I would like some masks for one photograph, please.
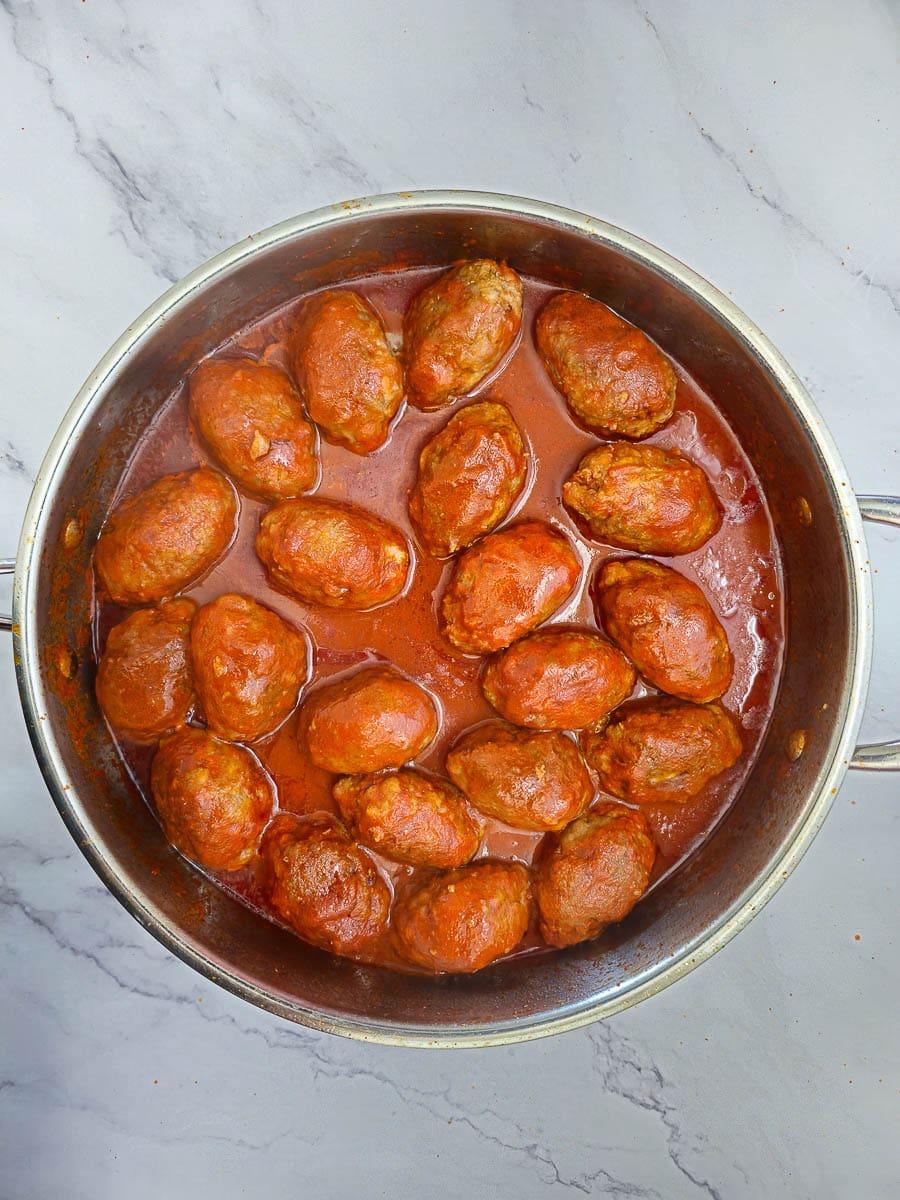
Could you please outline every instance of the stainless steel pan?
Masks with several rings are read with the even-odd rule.
[[[282,223],[233,247],[185,277],[132,324],[93,371],[67,413],[43,463],[26,514],[17,559],[0,563],[0,571],[15,570],[12,628],[21,701],[39,765],[67,827],[100,877],[139,922],[176,954],[212,980],[261,1007],[310,1026],[363,1039],[419,1045],[461,1046],[517,1041],[569,1029],[627,1007],[670,984],[714,953],[747,923],[789,875],[823,822],[847,768],[900,769],[900,743],[856,747],[869,674],[872,637],[871,581],[861,517],[900,525],[900,498],[855,497],[831,437],[797,377],[767,339],[728,299],[682,264],[620,229],[569,210],[504,195],[423,191],[340,204]],[[94,704],[88,626],[91,548],[121,471],[148,420],[190,363],[233,331],[301,291],[393,265],[448,262],[475,253],[509,260],[520,272],[596,293],[647,331],[714,395],[752,459],[767,491],[783,552],[787,583],[788,641],[780,697],[761,755],[737,804],[688,864],[600,940],[555,955],[508,962],[471,977],[447,979],[408,977],[331,958],[257,916],[212,886],[169,848],[155,820],[126,776]]]

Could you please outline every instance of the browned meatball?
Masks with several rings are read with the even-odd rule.
[[[599,571],[596,586],[596,612],[607,633],[635,664],[644,679],[666,693],[702,703],[717,698],[727,690],[733,674],[733,659],[725,632],[700,588],[675,570],[650,560],[608,560]]]
[[[365,455],[383,445],[403,397],[402,367],[389,346],[382,322],[368,301],[353,291],[340,289],[322,292],[303,303],[287,345],[295,377],[307,403],[308,411],[328,441],[345,447],[356,454]]]
[[[647,821],[643,814],[614,803],[606,803],[573,822],[558,835],[550,835],[551,841],[538,866],[536,877],[536,895],[540,917],[540,930],[545,942],[558,947],[568,946],[597,936],[605,926],[623,919],[646,891],[655,858],[655,848]]]
[[[95,548],[95,568],[110,599],[123,605],[139,605],[157,602],[172,596],[200,578],[226,550],[235,534],[238,500],[232,484],[217,471],[205,466],[160,478],[156,483],[117,506],[108,518]]]
[[[413,865],[440,868],[458,867],[468,862],[480,847],[482,830],[469,814],[463,795],[448,782],[429,778],[416,771],[406,769],[386,774],[344,777],[334,785],[334,795],[344,819],[362,843],[395,860]]]
[[[497,365],[513,344],[521,323],[523,296],[523,282],[510,267],[489,259],[465,261],[444,274],[415,297],[404,318],[404,356],[408,395],[411,403],[424,410],[435,409],[472,391]]]
[[[260,852],[266,867],[266,885],[271,906],[279,916],[307,941],[341,955],[355,957],[365,953],[385,927],[390,904],[390,892],[369,855],[349,838],[338,822],[331,815],[319,814],[304,819],[283,812],[271,822],[262,840]]]
[[[463,553],[457,563],[441,603],[443,632],[455,646],[468,653],[488,653],[506,646],[550,617],[571,594],[581,574],[580,560],[568,539],[553,527],[540,522],[531,521],[517,524],[487,536]]]
[[[588,453],[563,488],[563,500],[586,522],[595,538],[611,545],[640,552],[670,555],[687,553],[702,546],[720,527],[721,516],[710,482],[701,468],[675,450],[665,450],[655,446],[613,442]]]
[[[186,727],[163,739],[151,765],[151,791],[167,837],[188,858],[209,869],[236,870],[246,865],[254,854],[259,836],[271,813],[274,800],[274,789],[269,777],[253,754],[244,748],[220,740],[206,730]]]
[[[315,498],[282,501],[263,515],[255,547],[273,583],[310,604],[360,610],[374,607],[395,598],[406,585],[410,564],[409,550],[403,535],[391,524],[357,506]]]
[[[209,728],[219,736],[232,740],[253,741],[276,728],[296,706],[301,688],[309,675],[308,646],[305,637],[293,626],[249,596],[226,594],[201,608],[194,619],[191,634],[191,653],[195,682]]]
[[[223,468],[246,489],[265,498],[274,500],[300,495],[315,488],[319,475],[315,429],[305,416],[297,392],[286,375],[276,368],[246,359],[209,360],[198,366],[189,379],[191,417],[199,434]]]
[[[515,724],[545,729],[577,729],[597,726],[632,692],[637,675],[629,661],[603,637],[589,630],[549,628],[524,638],[493,658],[487,666],[482,683],[486,699],[508,720]]]
[[[735,722],[719,704],[699,705],[671,698],[640,700],[620,708],[602,732],[588,735],[584,748],[588,760],[598,773],[602,790],[632,803],[684,802],[700,792],[710,780],[734,764],[742,752],[741,739]]]
[[[526,932],[529,921],[529,877],[526,869],[519,863],[486,861],[444,873],[395,904],[393,920],[398,950],[408,961],[438,972],[470,973],[481,969],[499,957],[514,950]]]
[[[150,741],[186,722],[194,701],[188,647],[191,622],[196,606],[190,599],[177,599],[155,608],[135,611],[110,631],[104,651],[98,663],[96,693],[99,704],[111,726],[118,732],[136,741]]]
[[[436,737],[438,717],[434,702],[425,690],[390,667],[371,667],[321,688],[304,703],[299,732],[307,744],[310,756],[316,765],[339,774],[365,774],[388,768],[396,768],[416,757]]]
[[[590,803],[593,793],[591,780],[578,748],[570,738],[557,731],[541,732],[515,728],[502,722],[492,721],[467,733],[447,755],[446,768],[451,777],[476,808],[490,816],[518,828],[543,831],[560,829],[582,813]]]
[[[460,411],[424,446],[419,459],[419,473],[409,501],[410,517],[427,549],[438,557],[451,555],[493,529],[505,518],[524,485],[527,465],[527,453],[521,433],[506,406],[491,402],[471,404]]]
[[[609,307],[580,293],[566,292],[554,296],[544,307],[536,322],[536,343],[548,373],[578,419],[605,436],[642,438],[656,431],[672,417],[677,381],[669,361],[644,333],[614,313]]]

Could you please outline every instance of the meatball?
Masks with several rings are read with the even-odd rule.
[[[296,496],[316,488],[319,475],[315,428],[304,416],[299,397],[287,376],[277,368],[248,359],[207,361],[196,368],[189,380],[191,418],[199,434],[221,466],[247,490],[270,500]]]
[[[447,638],[457,647],[467,653],[488,653],[505,647],[549,618],[570,596],[581,574],[580,560],[567,537],[546,523],[530,521],[517,524],[487,536],[463,553],[457,562],[441,603],[442,628]]]
[[[519,863],[485,861],[442,874],[395,904],[393,921],[398,951],[408,961],[438,972],[470,973],[481,969],[499,957],[513,951],[527,931],[530,913],[528,871]]]
[[[515,724],[543,729],[578,729],[598,726],[632,692],[636,681],[636,672],[626,657],[604,638],[590,630],[549,628],[524,638],[493,658],[487,666],[482,683],[485,696],[503,717]]]
[[[418,294],[407,311],[404,321],[404,356],[408,397],[411,403],[424,410],[436,409],[472,391],[497,365],[513,344],[520,328],[523,302],[523,283],[509,266],[488,259],[461,262]]]
[[[327,813],[304,818],[282,812],[271,822],[262,840],[260,851],[265,867],[265,885],[270,903],[276,914],[307,941],[338,954],[353,957],[363,954],[385,928],[390,904],[390,892],[369,855],[350,839],[340,824]]]
[[[698,549],[717,531],[721,523],[721,515],[709,481],[702,469],[675,450],[665,450],[655,446],[613,442],[588,453],[563,488],[563,500],[584,521],[597,539],[610,545],[641,552],[669,555],[682,554]]]
[[[429,778],[414,770],[401,770],[387,774],[343,777],[334,785],[334,795],[344,819],[362,843],[397,861],[413,865],[440,868],[461,867],[472,858],[480,846],[482,831],[468,812],[464,796],[448,782]]]
[[[710,780],[733,765],[741,755],[742,745],[736,723],[719,704],[699,705],[672,698],[652,698],[623,706],[601,733],[588,735],[584,749],[589,762],[597,771],[602,789],[621,799],[635,803],[684,802],[700,792]]]
[[[646,891],[655,858],[655,848],[647,821],[642,813],[614,803],[605,803],[573,822],[557,835],[550,835],[550,844],[542,855],[536,874],[536,896],[540,919],[540,932],[547,943],[560,948],[596,937],[605,926],[623,919]]]
[[[411,520],[429,552],[438,557],[449,556],[492,530],[506,517],[526,481],[527,453],[521,433],[506,406],[497,403],[483,402],[470,405],[458,412],[424,447],[419,458],[419,472],[408,503]]]
[[[167,837],[187,857],[205,868],[234,871],[246,865],[255,852],[258,839],[271,814],[274,800],[274,787],[267,774],[250,750],[220,740],[206,730],[186,726],[163,739],[153,760],[151,771],[151,792]]]
[[[151,604],[172,596],[200,578],[226,550],[235,535],[238,499],[231,483],[215,469],[202,467],[162,477],[156,483],[117,506],[109,517],[95,547],[95,569],[110,599],[125,606]]]
[[[237,594],[226,594],[201,608],[194,619],[191,634],[191,655],[195,682],[209,728],[220,737],[240,741],[254,741],[275,729],[296,706],[301,689],[310,674],[307,640],[296,628],[250,597]]]
[[[607,437],[642,438],[656,431],[672,417],[677,381],[669,361],[644,333],[614,313],[608,306],[576,292],[564,292],[553,297],[544,307],[536,322],[536,343],[545,366],[555,386],[563,393],[572,411],[581,422]]]
[[[523,829],[542,831],[560,829],[582,813],[588,806],[593,796],[592,782],[578,748],[570,738],[557,731],[543,732],[515,728],[495,720],[466,733],[447,755],[446,766],[449,775],[477,809],[509,825]]]
[[[402,534],[392,525],[358,506],[315,498],[282,501],[263,515],[255,547],[272,582],[307,603],[329,607],[362,610],[381,605],[396,597],[406,585],[410,566],[409,548]]]
[[[324,439],[364,456],[382,445],[388,437],[390,424],[401,404],[404,392],[402,366],[389,346],[381,320],[370,304],[360,294],[342,289],[321,292],[304,302],[286,345],[294,374],[306,401],[309,414],[321,430]]]
[[[377,666],[363,669],[353,675],[322,687],[309,698],[303,706],[299,732],[307,744],[310,757],[318,767],[341,774],[364,774],[400,766],[414,758],[434,739],[438,728],[438,714],[433,700],[425,690],[390,667]]]
[[[633,662],[643,677],[653,686],[681,698],[702,703],[718,698],[728,689],[733,673],[733,657],[723,628],[700,588],[675,570],[650,560],[608,560],[602,567],[596,580],[596,608],[598,618],[608,634]]]
[[[191,623],[196,606],[190,599],[176,599],[155,608],[135,611],[111,630],[97,668],[96,695],[106,719],[115,730],[135,741],[151,741],[186,722],[195,699],[189,660],[189,637]]]

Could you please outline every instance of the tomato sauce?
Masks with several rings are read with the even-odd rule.
[[[478,682],[483,661],[455,650],[439,633],[435,612],[454,560],[438,561],[417,547],[406,507],[421,448],[461,405],[433,413],[402,407],[386,445],[366,458],[321,441],[322,480],[317,495],[360,504],[401,528],[413,547],[414,570],[405,593],[389,604],[367,613],[311,607],[269,585],[253,543],[266,503],[242,495],[237,535],[229,553],[187,594],[201,604],[229,591],[249,593],[307,631],[314,647],[314,675],[305,692],[366,663],[390,662],[431,691],[442,715],[438,736],[416,762],[428,772],[443,773],[444,753],[465,729],[497,715],[484,699]],[[698,583],[707,593],[726,630],[735,661],[734,677],[721,702],[739,721],[744,747],[742,758],[688,803],[644,806],[659,850],[651,887],[677,868],[735,802],[757,755],[778,691],[784,638],[781,565],[776,535],[757,475],[720,411],[676,361],[677,397],[674,418],[646,442],[683,451],[708,473],[723,511],[722,528],[698,552],[662,560]],[[506,404],[529,442],[530,460],[526,487],[509,518],[541,518],[570,535],[585,564],[579,588],[551,622],[597,627],[590,592],[596,567],[607,555],[624,553],[587,537],[561,504],[561,485],[599,438],[576,424],[543,368],[531,338],[535,316],[556,288],[526,277],[522,335],[498,370],[472,394]],[[117,502],[170,472],[213,461],[190,426],[186,388],[183,384],[162,406],[138,446],[121,481]],[[313,765],[295,740],[296,713],[277,732],[252,747],[277,782],[280,809],[300,813],[336,809],[330,793],[334,777]],[[441,270],[403,271],[354,280],[351,286],[376,306],[394,346],[399,345],[402,317],[411,297]],[[244,355],[286,367],[281,341],[299,299],[235,335],[216,352],[225,357]],[[514,858],[530,864],[543,834],[516,830],[489,819],[480,857]],[[150,805],[149,770],[153,750],[119,740],[119,750],[135,782]],[[265,912],[252,869],[233,874],[206,872],[220,886]],[[374,855],[391,887],[405,889],[426,873]],[[119,607],[105,603],[94,613],[94,648],[101,651],[108,629],[126,614]],[[517,953],[540,949],[540,939],[532,932]],[[386,948],[380,959],[400,966]],[[634,696],[654,690],[638,683]]]

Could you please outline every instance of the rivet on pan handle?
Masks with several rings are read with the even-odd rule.
[[[850,762],[851,768],[870,770],[900,770],[900,740],[887,742],[858,745]],[[856,497],[864,520],[879,522],[900,527],[900,497],[868,495]]]
[[[12,574],[15,569],[15,558],[2,558],[0,561],[0,575]],[[12,616],[0,614],[0,631],[4,630],[11,631],[13,626]]]

